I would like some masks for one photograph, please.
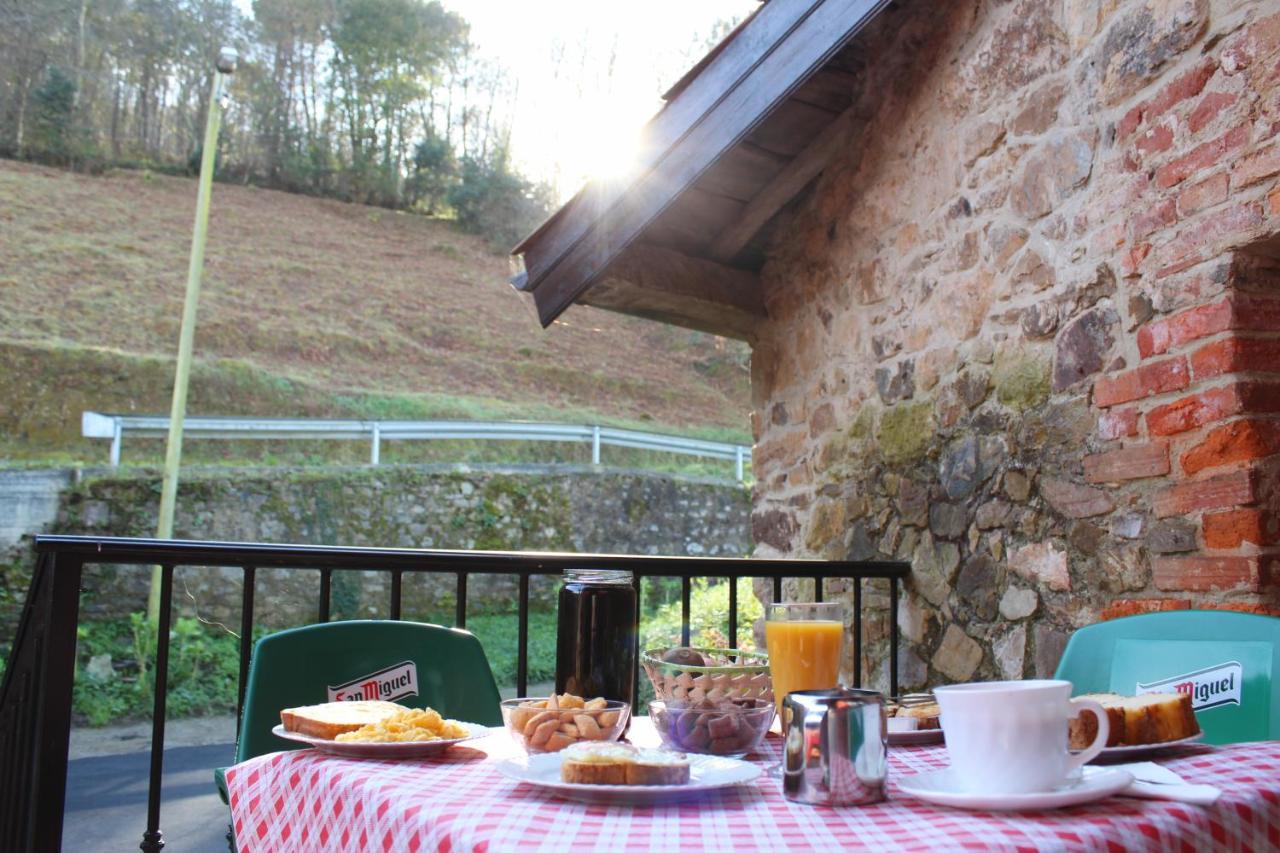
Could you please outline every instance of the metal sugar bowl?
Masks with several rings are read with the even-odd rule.
[[[884,801],[887,770],[887,737],[883,695],[873,691],[842,688],[790,692],[783,701],[784,734],[783,793],[789,799],[810,804],[834,806],[869,804]]]

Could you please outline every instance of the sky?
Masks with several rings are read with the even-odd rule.
[[[706,53],[725,24],[734,24],[759,5],[755,0],[489,0],[444,0],[446,7],[468,18],[477,52],[504,65],[515,84],[511,105],[512,152],[522,171],[535,178],[552,182],[563,201],[589,177],[624,170],[638,130],[661,104],[660,95]]]

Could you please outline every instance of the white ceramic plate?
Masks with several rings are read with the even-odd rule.
[[[898,785],[903,793],[931,803],[959,808],[989,811],[1014,811],[1056,809],[1096,801],[1113,795],[1127,788],[1133,781],[1132,775],[1123,770],[1085,766],[1081,778],[1066,783],[1050,791],[1025,794],[976,794],[962,790],[956,783],[949,768],[908,776],[899,780]]]
[[[597,785],[562,782],[560,773],[561,753],[529,755],[527,760],[508,760],[496,765],[500,773],[516,781],[530,784],[552,795],[579,801],[612,804],[646,805],[695,797],[701,793],[751,782],[761,775],[762,767],[745,761],[709,755],[690,754],[690,781],[683,785],[636,786],[616,785]]]
[[[1202,740],[1204,736],[1203,731],[1186,738],[1157,744],[1147,744],[1105,747],[1094,760],[1103,759],[1123,759],[1127,760],[1147,755],[1161,753]]]
[[[935,744],[944,742],[943,729],[926,729],[920,730],[896,732],[890,731],[887,735],[888,743],[892,746],[906,746]]]
[[[472,723],[461,723],[469,730],[469,736],[461,738],[430,741],[383,743],[357,742],[345,742],[315,737],[299,733],[285,731],[282,724],[275,726],[271,732],[278,737],[306,744],[326,753],[344,757],[388,760],[422,758],[440,754],[453,745],[480,738],[501,730]]]

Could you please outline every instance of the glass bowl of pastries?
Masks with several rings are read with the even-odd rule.
[[[513,739],[529,753],[557,752],[575,743],[616,741],[624,731],[630,715],[629,703],[600,697],[589,699],[566,693],[543,698],[526,697],[503,700],[500,704],[504,722]]]

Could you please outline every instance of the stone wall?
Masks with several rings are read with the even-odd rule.
[[[860,40],[867,57],[858,108],[869,123],[774,232],[764,273],[769,318],[753,356],[756,497],[752,524],[760,556],[897,557],[914,563],[900,613],[906,638],[899,665],[905,685],[1051,674],[1070,631],[1103,618],[1167,608],[1218,607],[1280,614],[1280,286],[1280,185],[1280,15],[1275,4],[1227,0],[984,0],[941,4],[919,1],[895,4]],[[885,683],[886,595],[870,595],[865,666]]]
[[[176,538],[362,546],[740,557],[749,553],[749,495],[739,483],[589,467],[541,466],[462,472],[443,466],[381,468],[209,470],[186,474],[178,492]],[[160,485],[156,473],[91,473],[63,493],[57,520],[39,532],[132,536],[153,536]],[[181,613],[238,625],[242,574],[238,569],[184,568],[175,572],[175,604]],[[260,622],[277,627],[314,621],[319,587],[317,571],[258,570],[257,615]],[[145,608],[149,571],[139,567],[87,568],[81,611],[90,617],[114,616]],[[372,573],[353,576],[340,573],[333,576],[334,617],[385,617],[389,608],[389,578]],[[455,579],[405,576],[403,612],[408,617],[453,613]],[[471,612],[513,612],[517,579],[497,576],[470,578],[467,601]],[[9,588],[0,591],[9,623],[25,593],[22,576],[29,572],[30,542],[10,554],[16,564],[7,574]],[[559,582],[548,577],[531,582],[532,598],[549,606]]]

